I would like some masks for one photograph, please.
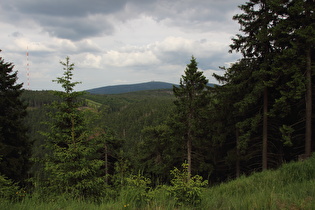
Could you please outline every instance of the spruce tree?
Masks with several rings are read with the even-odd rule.
[[[176,98],[175,102],[174,102],[176,106],[175,111],[175,115],[177,123],[176,131],[180,136],[180,138],[184,140],[186,144],[187,154],[188,174],[191,174],[192,170],[192,161],[193,145],[195,145],[200,141],[197,137],[200,132],[202,125],[203,112],[209,102],[206,100],[207,92],[207,85],[208,81],[203,74],[204,73],[198,70],[196,59],[192,56],[191,63],[186,66],[185,75],[180,79],[180,83],[179,87],[174,86],[173,91]]]
[[[231,51],[235,50],[241,52],[243,56],[243,59],[251,59],[251,61],[256,63],[255,69],[247,69],[251,72],[248,79],[243,82],[250,81],[248,84],[250,90],[244,98],[237,103],[238,108],[242,110],[251,109],[251,107],[260,106],[255,113],[253,113],[252,122],[252,130],[256,126],[261,126],[262,130],[262,170],[267,169],[268,165],[268,136],[270,136],[269,129],[270,131],[269,112],[270,107],[274,102],[274,98],[273,94],[276,88],[279,75],[272,67],[278,50],[274,47],[275,38],[272,34],[272,30],[281,18],[281,11],[279,9],[279,2],[272,0],[252,0],[239,7],[244,11],[244,13],[234,16],[234,19],[238,21],[244,34],[238,34],[236,38],[233,39],[233,43],[231,46]]]
[[[304,111],[304,115],[292,122],[288,122],[281,127],[281,129],[289,144],[293,144],[294,138],[291,137],[301,135],[294,130],[301,130],[299,121],[303,121],[306,123],[303,127],[305,130],[304,136],[305,142],[305,156],[308,157],[311,155],[312,147],[312,115],[314,107],[312,98],[314,85],[312,84],[314,68],[315,30],[315,15],[314,13],[315,5],[313,0],[297,0],[293,1],[285,1],[278,5],[278,10],[282,18],[280,18],[275,26],[272,30],[272,33],[275,38],[274,44],[278,52],[277,58],[271,67],[278,71],[282,78],[279,82],[278,87],[279,96],[275,101],[275,105],[273,109],[276,113],[279,113],[279,109],[285,110],[286,116],[295,115],[292,107],[296,107],[301,102],[305,104],[303,108],[298,108]]]
[[[31,145],[26,134],[27,130],[23,122],[26,112],[27,105],[25,105],[21,99],[22,89],[23,83],[17,84],[17,72],[13,70],[14,66],[13,63],[4,62],[4,58],[0,57],[0,159],[0,174],[4,175],[10,179],[14,180],[16,182],[22,182],[27,176],[30,164],[28,160],[30,156],[31,149]]]
[[[238,69],[239,64],[247,62],[252,64],[243,66],[243,71],[233,71],[224,76],[223,79],[232,85],[242,86],[247,87],[243,90],[243,96],[238,98],[234,103],[234,107],[237,113],[243,115],[243,120],[241,117],[235,126],[239,129],[239,144],[247,146],[249,141],[252,141],[250,145],[257,143],[251,139],[262,137],[262,168],[267,169],[268,156],[271,152],[270,147],[279,147],[273,151],[279,153],[282,149],[283,144],[290,144],[291,133],[297,136],[300,134],[294,132],[293,126],[301,130],[300,121],[305,120],[305,150],[306,156],[310,155],[311,148],[312,104],[312,73],[314,70],[314,12],[314,1],[310,0],[285,1],[269,0],[252,0],[240,6],[244,13],[235,16],[234,19],[239,21],[240,29],[243,33],[234,38],[231,47],[231,51],[237,51],[242,53],[243,57],[240,61],[229,70]],[[306,104],[304,117],[294,120],[296,114],[294,108],[300,107],[302,100]],[[236,79],[243,76],[241,81]],[[276,154],[280,157],[284,154]],[[281,139],[282,134],[282,142],[277,139]],[[305,99],[302,98],[305,93]]]
[[[315,50],[315,13],[314,15],[315,4],[314,0],[299,0],[292,2],[289,6],[289,20],[294,21],[294,35],[295,39],[293,45],[297,54],[301,55],[300,60],[301,67],[301,71],[305,77],[305,85],[306,89],[305,94],[305,156],[310,157],[312,150],[312,117],[313,113],[312,108],[313,108],[312,99],[312,79],[315,68],[314,62],[315,58],[314,54]]]
[[[222,76],[215,74],[212,75],[223,85],[217,86],[212,90],[213,94],[212,97],[214,102],[210,108],[212,115],[210,123],[211,123],[212,142],[217,142],[218,145],[222,145],[220,149],[216,149],[223,152],[221,159],[225,159],[228,165],[235,164],[235,176],[239,177],[241,173],[241,163],[244,158],[246,162],[245,154],[247,154],[247,159],[255,154],[248,154],[250,138],[249,136],[253,133],[253,131],[248,124],[239,122],[246,122],[247,117],[252,115],[252,111],[250,112],[246,109],[239,109],[237,104],[245,95],[249,94],[250,90],[248,87],[248,81],[244,83],[244,78],[250,78],[252,69],[256,67],[256,64],[250,59],[242,59],[235,63],[229,68],[224,69],[226,73]],[[244,166],[243,170],[247,170]],[[233,165],[228,167],[233,168]],[[242,134],[240,139],[240,133]]]
[[[58,194],[65,193],[73,197],[81,197],[85,198],[89,197],[98,198],[104,191],[105,179],[101,169],[104,165],[104,161],[101,157],[99,151],[104,148],[104,143],[102,137],[99,133],[95,134],[88,130],[85,123],[83,112],[79,109],[81,104],[79,97],[84,93],[74,91],[74,86],[80,83],[72,81],[74,66],[70,61],[68,56],[65,62],[61,62],[64,68],[64,75],[53,81],[59,83],[63,87],[64,91],[54,91],[55,95],[59,96],[61,100],[52,104],[52,110],[49,114],[52,120],[49,125],[51,130],[43,135],[46,136],[46,145],[48,152],[44,161],[46,174],[48,178],[44,185],[50,192]]]

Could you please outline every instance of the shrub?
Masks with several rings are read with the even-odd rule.
[[[25,196],[25,192],[24,191],[20,191],[19,187],[9,179],[8,179],[2,175],[0,175],[0,199],[8,200],[16,198],[23,195],[23,197]]]
[[[206,179],[204,182],[202,177],[198,175],[192,176],[194,177],[189,178],[188,169],[188,165],[189,164],[186,163],[182,164],[183,169],[181,171],[175,167],[170,173],[174,177],[171,181],[172,185],[167,188],[170,195],[174,197],[176,201],[177,205],[181,206],[182,205],[193,205],[195,206],[201,203],[201,194],[204,187],[209,183]]]
[[[150,193],[151,187],[150,189],[149,185],[151,182],[151,180],[139,174],[137,175],[131,175],[127,178],[126,179],[126,186],[122,188],[121,193],[121,198],[123,203],[127,206],[132,205],[137,208],[139,208],[147,204],[151,199],[152,198]]]

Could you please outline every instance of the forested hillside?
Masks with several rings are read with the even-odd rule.
[[[87,108],[98,114],[98,125],[110,130],[119,141],[123,141],[122,150],[126,154],[122,155],[128,160],[129,164],[133,163],[133,170],[142,169],[139,160],[138,148],[143,140],[145,134],[142,131],[145,127],[156,126],[164,122],[169,116],[173,107],[174,96],[171,89],[157,90],[144,91],[121,94],[102,95],[88,94],[83,95],[80,99],[83,110]],[[25,121],[29,129],[29,136],[34,143],[33,150],[33,155],[42,157],[46,151],[42,147],[44,143],[43,137],[40,133],[48,129],[44,122],[51,120],[47,115],[49,109],[48,105],[57,100],[56,96],[53,95],[51,91],[25,91],[22,96],[23,101],[28,104],[28,114]]]
[[[252,0],[239,7],[243,12],[233,17],[240,25],[240,33],[233,38],[230,51],[240,53],[243,57],[229,67],[223,67],[224,75],[213,75],[222,85],[212,87],[208,85],[208,80],[198,68],[198,59],[192,56],[177,85],[171,89],[143,91],[110,95],[92,94],[75,91],[75,86],[81,82],[73,82],[74,65],[68,56],[62,63],[64,74],[53,81],[61,85],[64,91],[23,91],[21,84],[14,85],[17,79],[17,73],[12,72],[13,65],[1,61],[1,108],[0,141],[2,150],[0,184],[7,191],[0,191],[0,197],[11,198],[18,194],[12,192],[25,188],[31,189],[38,198],[43,200],[61,195],[70,200],[75,199],[96,202],[106,202],[120,199],[136,208],[150,206],[150,202],[160,196],[173,199],[175,208],[184,206],[188,208],[200,207],[202,200],[202,189],[263,170],[266,175],[269,169],[277,169],[287,162],[309,159],[314,151],[314,145],[315,73],[315,5],[313,0],[263,1]],[[304,167],[302,176],[309,182],[314,173],[310,160]],[[305,202],[314,201],[314,193],[310,192]],[[232,195],[239,193],[238,189],[233,189]],[[20,170],[19,166],[25,167],[25,171]],[[300,175],[292,174],[297,180]],[[284,188],[282,180],[279,187]],[[220,200],[214,203],[220,206]],[[294,187],[300,183],[294,182]]]

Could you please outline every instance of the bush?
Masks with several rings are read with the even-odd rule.
[[[175,198],[177,205],[181,206],[182,205],[191,205],[195,206],[201,203],[201,194],[204,187],[208,184],[208,180],[202,181],[202,177],[198,175],[192,176],[194,177],[189,178],[188,169],[188,164],[184,163],[185,164],[182,164],[183,169],[181,171],[175,167],[170,173],[174,177],[171,181],[171,186],[167,187],[169,194]]]
[[[19,187],[14,183],[13,182],[2,175],[0,175],[0,199],[9,200],[16,198],[23,197],[25,196],[25,191],[20,191]]]
[[[137,175],[131,175],[127,178],[126,179],[126,186],[122,188],[120,196],[121,196],[121,199],[125,206],[133,205],[134,207],[139,208],[147,204],[152,198],[150,191],[152,189],[148,186],[151,182],[151,180],[139,174]]]

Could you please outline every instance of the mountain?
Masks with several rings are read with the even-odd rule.
[[[87,90],[86,91],[93,94],[116,94],[132,92],[148,90],[167,89],[172,89],[174,84],[162,82],[158,82],[152,81],[153,82],[149,82],[136,84],[118,85],[101,87]]]
[[[151,81],[151,82],[142,83],[134,84],[121,85],[107,86],[97,88],[86,90],[86,92],[88,92],[92,94],[119,94],[124,93],[141,91],[150,90],[173,89],[173,85],[178,86],[178,85],[170,83],[162,82]],[[210,83],[208,85],[212,87],[215,85]]]

